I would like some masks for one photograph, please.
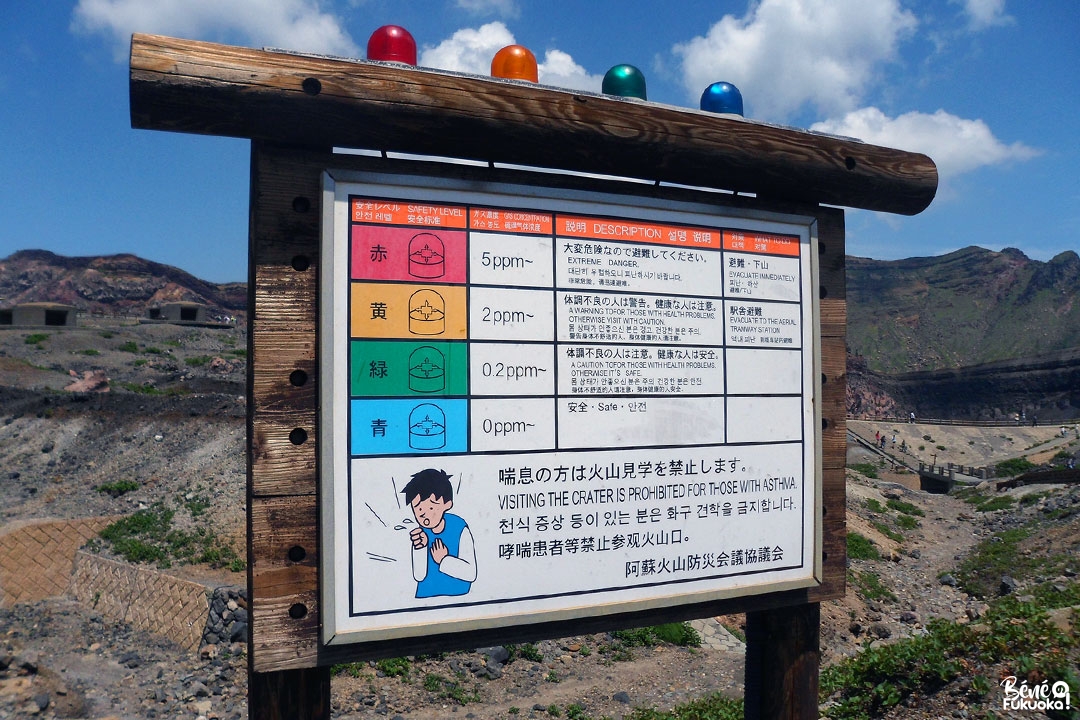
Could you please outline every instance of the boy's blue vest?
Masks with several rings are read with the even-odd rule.
[[[436,534],[427,528],[421,528],[427,537],[427,573],[425,579],[418,582],[415,598],[422,598],[441,596],[455,596],[468,594],[472,583],[443,574],[431,555],[431,549],[436,539],[441,539],[447,549],[450,556],[458,557],[461,534],[467,526],[464,520],[458,516],[446,512],[443,518],[445,525],[441,533]]]

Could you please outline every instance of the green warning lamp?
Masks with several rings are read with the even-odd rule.
[[[647,100],[645,79],[642,73],[637,67],[627,64],[619,64],[608,70],[603,79],[601,91],[605,94],[623,97],[632,97]]]

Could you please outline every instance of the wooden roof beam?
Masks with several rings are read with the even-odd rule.
[[[453,157],[613,175],[756,194],[765,198],[821,203],[912,215],[926,209],[937,191],[937,169],[928,156],[797,129],[659,104],[522,83],[382,63],[258,50],[136,33],[132,38],[130,69],[131,123],[137,128],[248,138],[314,148],[351,147]]]

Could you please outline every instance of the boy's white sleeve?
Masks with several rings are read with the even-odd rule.
[[[412,559],[412,567],[414,580],[417,582],[423,581],[426,577],[428,565],[427,561],[428,553],[430,550],[430,543],[420,548],[413,548],[411,553]]]
[[[473,582],[476,578],[476,569],[474,540],[467,525],[462,531],[459,542],[458,557],[447,555],[439,565],[440,571],[451,577],[468,582]]]

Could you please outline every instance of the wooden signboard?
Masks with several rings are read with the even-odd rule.
[[[329,663],[535,639],[747,611],[747,714],[756,717],[816,715],[818,602],[844,594],[845,319],[843,211],[825,203],[912,214],[924,209],[936,191],[936,171],[927,157],[813,133],[648,103],[387,64],[285,54],[139,35],[131,43],[132,126],[251,138],[249,472],[250,711],[253,717],[329,717]],[[459,157],[473,164],[389,158],[387,151]],[[370,158],[334,148],[370,148],[384,155]],[[602,173],[636,181],[566,173]],[[535,172],[508,163],[563,171]]]
[[[573,623],[618,612],[652,611],[725,598],[820,585],[819,455],[816,224],[811,217],[728,212],[722,217],[715,206],[503,183],[492,189],[431,177],[329,171],[324,177],[320,334],[323,641],[328,645],[417,637],[549,622]]]

